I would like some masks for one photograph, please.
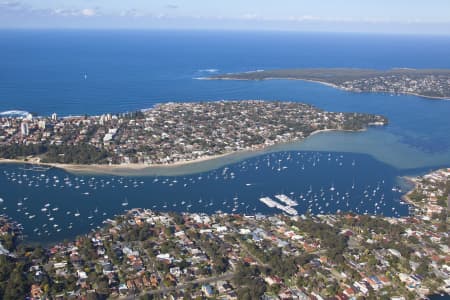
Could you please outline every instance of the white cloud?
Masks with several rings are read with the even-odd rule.
[[[145,15],[141,13],[138,10],[134,9],[126,9],[128,10],[124,10],[119,13],[119,16],[124,17],[141,17]]]
[[[13,9],[22,7],[23,6],[21,2],[17,1],[1,1],[0,4],[1,7],[9,8]]]
[[[0,11],[12,13],[19,13],[25,11],[25,12],[29,10],[29,7],[21,2],[19,1],[0,1]]]
[[[75,16],[77,15],[77,11],[76,10],[68,9],[57,8],[50,11],[50,14],[58,16]]]
[[[61,8],[57,8],[50,11],[51,16],[52,15],[66,17],[75,16],[73,17],[82,16],[87,17],[91,17],[99,15],[99,13],[98,9],[87,8],[81,9],[73,9]],[[42,12],[40,13],[44,13],[46,12]]]
[[[395,19],[382,17],[378,18],[356,17],[328,17],[308,15],[302,15],[294,16],[296,15],[275,17],[262,16],[255,14],[251,13],[247,13],[236,17],[228,17],[225,19],[232,20],[257,21],[266,22],[275,22],[298,23],[339,23],[348,24],[355,23],[362,24],[360,23],[371,24],[445,24],[450,22],[437,20],[432,21],[420,19],[398,20]],[[214,17],[200,17],[207,19],[218,19],[220,18]]]
[[[88,17],[91,17],[97,15],[97,11],[95,9],[89,8],[85,8],[81,10],[81,15]]]
[[[448,32],[450,21],[437,19],[432,20],[424,18],[398,19],[387,16],[370,17],[360,16],[329,16],[309,14],[296,14],[292,10],[290,15],[271,14],[258,14],[251,10],[231,15],[209,14],[205,15],[185,12],[183,7],[173,3],[179,0],[171,0],[154,11],[129,7],[114,10],[107,6],[97,7],[94,0],[87,0],[79,1],[76,6],[72,1],[72,6],[68,5],[66,1],[55,1],[59,7],[46,7],[32,5],[34,0],[0,0],[0,27],[22,26],[23,21],[28,24],[35,22],[33,26],[51,26],[47,24],[62,24],[69,27],[73,26],[86,27],[90,26],[107,27],[131,27],[142,28],[146,27],[189,28],[244,28],[313,30],[339,30],[343,28],[348,31],[369,29],[391,32],[391,28],[396,28],[400,31],[425,31],[429,32],[442,31]]]
[[[247,13],[243,15],[242,14],[241,18],[247,20],[252,20],[259,19],[261,18],[257,15],[253,13]]]
[[[3,1],[0,0],[0,13],[4,13],[14,15],[41,16],[48,16],[71,17],[92,17],[101,15],[99,7],[91,8],[72,8],[68,7],[58,8],[39,8],[31,6],[20,1],[15,0],[11,0]]]

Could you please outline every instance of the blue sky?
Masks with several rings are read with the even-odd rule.
[[[283,30],[345,32],[370,32],[436,34],[450,34],[450,0],[291,0],[128,0],[124,1],[114,0],[0,0],[0,28],[121,28],[214,29]]]

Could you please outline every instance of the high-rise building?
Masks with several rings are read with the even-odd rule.
[[[55,113],[54,112],[51,116],[52,121],[57,121],[57,114]]]
[[[46,121],[44,120],[39,120],[38,125],[39,128],[41,129],[45,129],[46,127]]]
[[[29,134],[29,130],[28,123],[26,122],[22,122],[21,125],[21,133],[23,136],[27,136]]]

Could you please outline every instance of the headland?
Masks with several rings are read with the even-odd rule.
[[[450,69],[421,69],[397,68],[384,71],[380,70],[345,68],[337,68],[321,69],[317,69],[293,69],[261,70],[249,72],[224,74],[216,75],[201,79],[220,80],[270,80],[275,79],[298,80],[316,82],[336,88],[353,92],[374,92],[394,94],[407,94],[432,99],[441,99],[450,100]]]

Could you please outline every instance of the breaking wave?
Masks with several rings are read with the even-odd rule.
[[[218,69],[210,68],[212,69],[202,69],[198,70],[198,72],[207,73],[216,73],[220,70]]]
[[[10,110],[6,111],[0,112],[0,116],[4,116],[9,117],[7,116],[16,117],[26,117],[29,113],[28,111],[16,110]]]

